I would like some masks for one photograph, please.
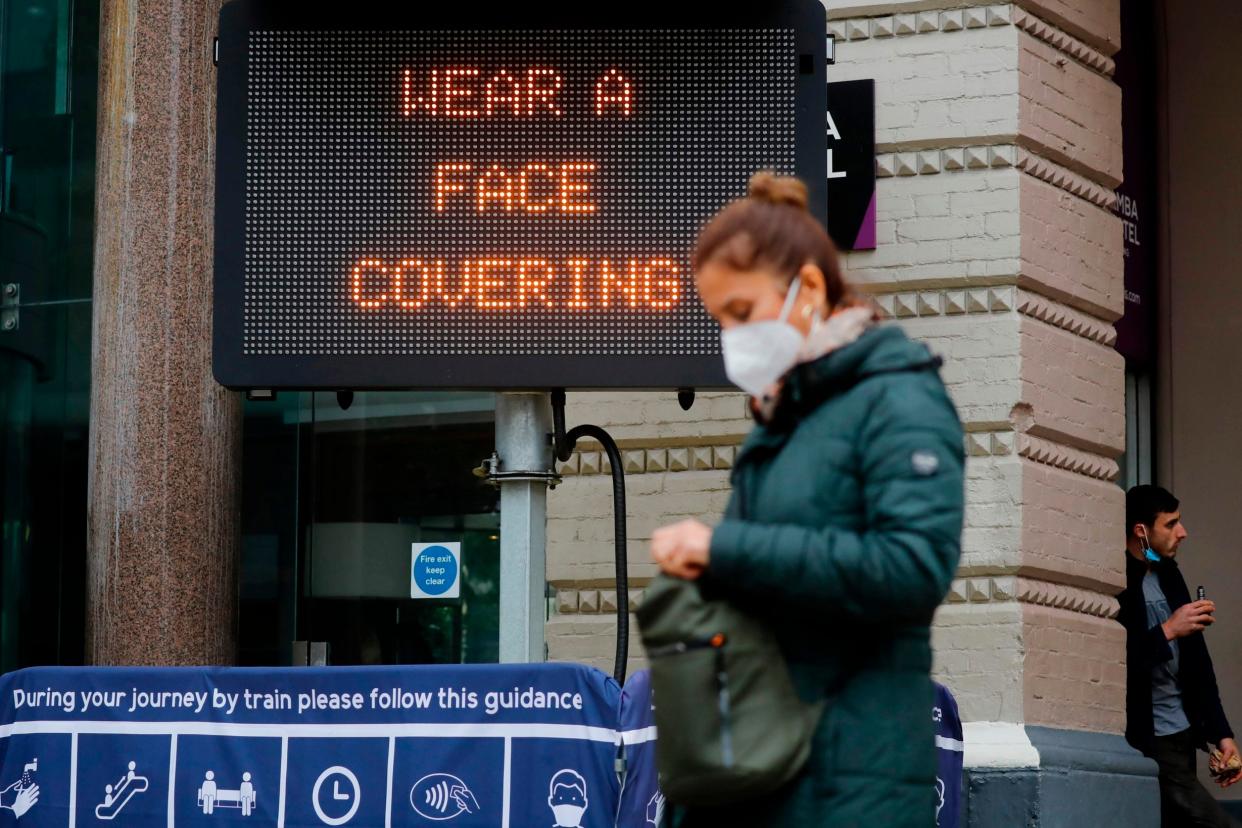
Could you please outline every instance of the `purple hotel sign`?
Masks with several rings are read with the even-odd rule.
[[[1142,370],[1153,366],[1157,293],[1155,153],[1152,125],[1155,121],[1155,64],[1149,57],[1154,53],[1153,16],[1145,3],[1122,3],[1122,49],[1116,56],[1115,80],[1122,89],[1123,182],[1117,189],[1118,200],[1114,210],[1121,219],[1124,242],[1124,317],[1116,322],[1117,336],[1116,348],[1126,359],[1128,368]]]
[[[827,126],[828,136],[827,227],[830,235],[840,250],[863,250],[876,248],[875,154],[874,147],[874,81],[869,79],[829,83]]]

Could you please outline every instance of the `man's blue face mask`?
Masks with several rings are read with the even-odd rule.
[[[1144,541],[1144,556],[1147,561],[1154,563],[1160,563],[1162,560],[1161,556],[1153,550],[1146,532],[1144,532],[1142,540]]]

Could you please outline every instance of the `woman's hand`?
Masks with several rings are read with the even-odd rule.
[[[653,534],[651,545],[651,557],[660,567],[661,571],[670,576],[690,580],[697,579],[707,567],[709,563],[712,529],[699,521],[690,519],[657,529]]]

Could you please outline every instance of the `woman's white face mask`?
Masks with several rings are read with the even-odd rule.
[[[788,321],[800,289],[800,277],[795,277],[788,288],[785,301],[780,314],[776,319],[742,323],[721,332],[722,353],[727,377],[742,390],[754,397],[762,397],[767,390],[798,363],[804,340],[803,334]]]

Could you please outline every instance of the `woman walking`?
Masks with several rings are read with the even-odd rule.
[[[830,826],[834,828],[931,828],[936,814],[929,626],[957,568],[963,512],[963,433],[938,372],[939,360],[893,325],[882,325],[841,276],[837,252],[825,231],[806,209],[806,187],[795,179],[757,174],[746,197],[727,206],[702,229],[693,260],[700,300],[722,327],[722,349],[729,378],[749,394],[757,424],[738,455],[733,474],[733,495],[723,520],[714,529],[693,520],[656,530],[651,554],[665,575],[698,580],[706,597],[724,599],[766,624],[774,634],[799,694],[807,702],[825,701],[807,763],[795,778],[770,795],[724,808],[675,809],[675,826]]]

